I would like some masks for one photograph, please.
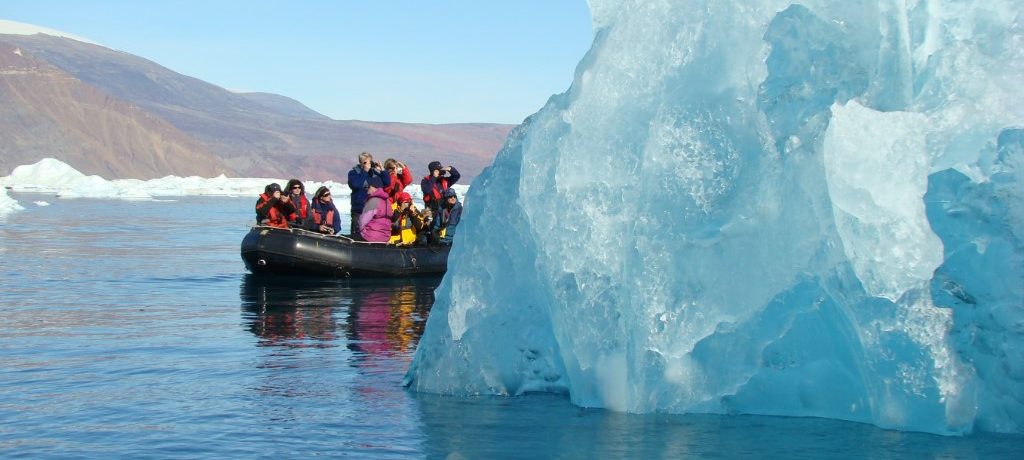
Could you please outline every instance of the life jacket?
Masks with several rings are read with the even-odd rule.
[[[436,181],[432,175],[426,175],[421,182],[421,186],[423,194],[423,198],[425,206],[435,210],[439,209],[442,201],[443,192],[449,188],[449,184],[448,179],[443,177]]]
[[[289,228],[288,219],[276,206],[272,206],[269,210],[268,215],[268,222],[264,224],[272,227],[283,228]]]
[[[308,215],[309,202],[304,193],[300,195],[298,200],[294,199],[295,195],[291,195],[293,203],[298,203],[296,206],[296,213],[291,216],[289,220],[295,221],[297,218],[306,219]]]
[[[327,210],[324,216],[314,208],[312,210],[312,217],[314,226],[317,228],[321,225],[325,225],[329,226],[333,228],[334,216],[334,209],[332,208]]]
[[[279,208],[278,205],[271,205],[269,201],[273,198],[265,193],[260,195],[259,199],[256,205],[257,217],[257,223],[260,224],[280,228],[289,228],[288,221],[294,214],[285,215]],[[263,219],[268,219],[266,223],[262,222]]]
[[[259,224],[262,219],[266,218],[270,208],[269,203],[271,197],[265,193],[259,195],[259,197],[255,207],[257,224]]]
[[[413,224],[413,220],[408,216],[402,213],[397,223],[398,228],[392,228],[392,235],[389,244],[401,244],[406,245],[415,243],[417,236],[416,230]],[[393,212],[399,209],[398,203],[393,203],[392,208]]]

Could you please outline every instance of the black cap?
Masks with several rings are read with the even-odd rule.
[[[443,166],[442,165],[439,161],[431,161],[428,166],[428,170],[431,172],[435,170],[441,170]]]
[[[265,192],[267,195],[271,195],[276,191],[281,191],[281,186],[277,183],[270,183],[272,184],[268,184],[265,188]]]

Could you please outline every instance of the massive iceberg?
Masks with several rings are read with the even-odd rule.
[[[702,412],[816,416],[866,422],[889,428],[951,434],[975,431],[1022,432],[1024,422],[1024,1],[857,0],[785,1],[591,1],[595,42],[578,66],[573,84],[515,130],[491,167],[474,182],[449,267],[405,383],[415,390],[458,395],[564,391],[575,404],[629,412]]]

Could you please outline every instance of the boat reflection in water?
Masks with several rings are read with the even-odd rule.
[[[409,441],[402,437],[416,430],[418,422],[406,401],[411,398],[400,384],[424,328],[440,278],[368,280],[245,275],[240,286],[242,327],[256,338],[257,358],[250,362],[251,378],[235,383],[253,396],[243,396],[261,402],[252,407],[252,415],[274,427],[321,426],[344,426],[346,433],[375,433],[373,449],[388,452],[400,451]]]
[[[242,281],[240,296],[245,324],[248,330],[260,339],[258,346],[313,347],[335,347],[343,345],[353,352],[357,360],[376,356],[405,359],[410,358],[423,331],[440,277],[400,279],[313,279],[292,277],[245,275]]]

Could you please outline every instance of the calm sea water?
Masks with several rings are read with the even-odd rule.
[[[159,202],[129,202],[109,200],[61,200],[43,195],[13,194],[27,209],[0,222],[0,458],[280,457],[439,458],[904,458],[1019,458],[1024,455],[1024,437],[989,435],[946,437],[883,430],[860,424],[809,418],[689,415],[629,415],[575,407],[560,395],[457,398],[411,393],[400,386],[430,309],[438,279],[379,282],[302,279],[265,280],[247,275],[239,256],[239,243],[248,229],[255,199],[190,198]]]

